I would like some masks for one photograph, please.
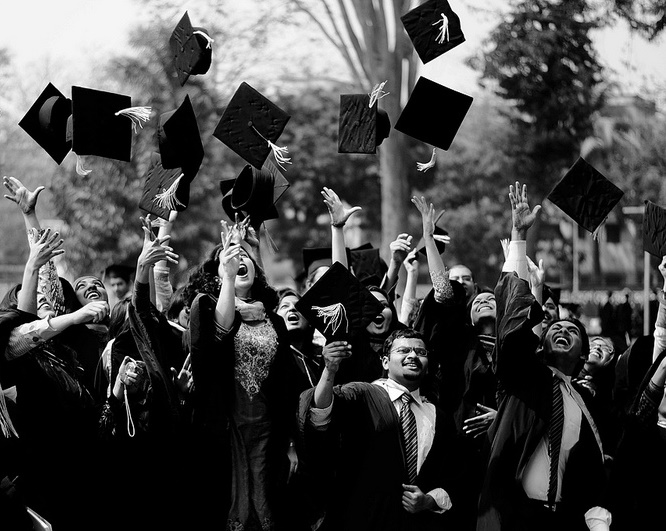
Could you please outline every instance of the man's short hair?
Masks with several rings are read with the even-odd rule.
[[[120,278],[129,284],[133,273],[135,269],[127,265],[117,264],[112,264],[107,267],[104,272],[104,279],[106,280],[111,277],[115,277]]]
[[[395,340],[402,338],[412,338],[421,340],[425,344],[426,343],[423,334],[411,328],[404,328],[393,331],[386,339],[383,346],[383,356],[389,356],[390,351]]]

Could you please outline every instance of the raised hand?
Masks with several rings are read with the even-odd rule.
[[[65,250],[58,248],[63,244],[64,240],[59,238],[59,233],[51,230],[50,228],[46,228],[40,238],[36,229],[31,229],[32,235],[27,239],[29,240],[30,252],[27,265],[37,270],[53,258],[65,252]]]
[[[334,341],[326,344],[324,347],[322,353],[325,363],[326,369],[330,372],[335,373],[339,368],[341,361],[351,356],[352,355],[351,346],[347,341]]]
[[[240,250],[241,248],[239,243],[233,243],[234,235],[237,231],[231,230],[226,236],[222,250],[219,255],[219,262],[223,269],[224,276],[229,279],[235,279],[240,266]]]
[[[512,211],[513,229],[520,240],[524,239],[528,229],[534,224],[537,215],[542,206],[536,205],[531,211],[529,206],[526,189],[526,185],[520,186],[520,182],[516,181],[515,186],[510,184],[509,191],[509,197],[511,204]]]
[[[141,216],[140,218],[142,229],[144,233],[144,243],[143,241],[144,248],[157,238],[156,237],[152,230],[153,224],[157,221],[151,219],[149,213],[145,217]]]
[[[416,273],[418,270],[418,260],[417,249],[412,249],[407,255],[403,263],[404,266],[408,274]]]
[[[543,259],[539,259],[538,267],[528,255],[527,258],[527,263],[529,275],[529,283],[532,289],[537,288],[543,286],[545,279],[545,270],[543,262]]]
[[[413,196],[411,201],[417,208],[421,214],[422,218],[423,234],[424,238],[434,236],[435,220],[435,210],[432,203],[427,204],[425,197],[421,196],[422,197]]]
[[[406,233],[402,233],[392,242],[391,242],[389,246],[392,254],[391,259],[398,264],[402,264],[410,251],[411,241],[412,243],[412,237]]]
[[[92,301],[73,313],[74,320],[75,324],[98,323],[105,319],[109,312],[109,306],[107,301]]]
[[[185,396],[189,394],[193,385],[193,379],[191,367],[191,356],[189,353],[183,364],[182,368],[178,372],[174,367],[170,367],[174,382],[180,395]]]
[[[507,260],[509,252],[509,245],[510,241],[509,238],[502,238],[504,239],[500,239],[500,242],[502,247],[504,258],[504,260]]]
[[[324,198],[324,202],[328,209],[331,221],[331,225],[334,227],[342,227],[353,214],[361,210],[361,207],[357,206],[347,209],[338,196],[331,188],[324,187],[321,193]]]
[[[33,191],[31,191],[24,186],[19,180],[14,177],[3,176],[3,183],[9,194],[5,194],[4,197],[18,205],[24,215],[29,215],[34,214],[37,201],[39,195],[45,188],[44,186],[40,186]]]
[[[482,404],[477,403],[476,409],[477,415],[464,421],[463,426],[463,430],[465,434],[476,438],[487,431],[495,418],[497,414],[497,411]]]

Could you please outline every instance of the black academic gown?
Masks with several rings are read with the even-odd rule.
[[[497,375],[504,394],[497,417],[489,432],[491,444],[487,469],[479,503],[478,531],[512,531],[522,521],[520,508],[524,506],[525,495],[521,483],[520,476],[540,441],[547,432],[552,408],[552,372],[535,354],[539,340],[531,328],[542,320],[542,310],[531,294],[528,284],[514,273],[503,273],[495,289],[497,304]],[[587,529],[584,519],[585,512],[594,506],[602,505],[606,482],[603,458],[589,423],[583,414],[579,441],[570,452],[562,485],[562,501],[567,503],[568,531]]]
[[[309,409],[313,403],[314,389],[306,391],[300,396],[299,423],[308,456],[317,457],[320,484],[314,486],[324,503],[323,511],[325,515],[322,530],[359,531],[422,531],[448,529],[457,529],[455,509],[440,515],[428,511],[414,515],[406,512],[401,505],[402,484],[408,482],[398,414],[385,389],[369,383],[359,382],[334,387],[335,399],[331,423],[325,432],[314,430],[308,420]],[[420,470],[415,483],[424,493],[440,486],[448,493],[455,508],[460,474],[457,452],[457,441],[452,419],[438,408],[433,445]]]

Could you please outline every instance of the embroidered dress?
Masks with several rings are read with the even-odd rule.
[[[232,502],[226,529],[235,531],[260,530],[269,530],[274,528],[274,519],[267,502],[267,491],[268,445],[271,432],[271,421],[269,417],[267,399],[262,390],[262,384],[267,378],[278,349],[278,336],[270,320],[265,320],[254,326],[242,322],[234,338],[235,357],[234,374],[234,388],[230,427],[232,467]]]

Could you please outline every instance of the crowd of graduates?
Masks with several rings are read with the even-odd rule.
[[[556,294],[547,285],[544,269],[525,255],[525,238],[540,208],[529,209],[525,186],[510,186],[513,227],[503,246],[506,258],[496,286],[478,286],[469,267],[445,263],[450,237],[436,230],[434,207],[422,197],[412,199],[424,222],[420,241],[403,232],[391,244],[388,264],[370,244],[351,251],[345,244],[344,224],[360,207],[348,208],[329,187],[321,192],[331,220],[331,246],[304,250],[305,270],[294,286],[271,286],[264,271],[260,243],[261,226],[242,214],[221,223],[220,241],[179,287],[171,284],[170,266],[179,260],[169,234],[178,216],[174,210],[166,221],[142,217],[143,245],[129,283],[113,283],[119,298],[111,308],[103,279],[88,274],[71,282],[59,276],[54,261],[68,247],[58,233],[40,225],[36,207],[42,187],[30,191],[17,178],[5,177],[6,197],[15,203],[26,224],[29,255],[21,283],[4,294],[0,310],[3,355],[0,360],[2,448],[0,515],[3,529],[133,529],[564,529],[630,529],[656,524],[664,488],[648,479],[661,476],[666,438],[665,358],[666,306],[662,291],[653,337],[640,337],[619,353],[609,336],[589,336],[578,319],[561,316]],[[415,411],[428,408],[417,429],[420,458],[410,478],[406,435],[395,435],[399,410],[395,391],[412,393]],[[558,480],[550,493],[555,397],[552,381],[564,394]],[[417,266],[425,257],[433,289],[422,299],[416,297]],[[404,268],[405,287],[397,294],[398,278]],[[380,407],[389,395],[398,409]],[[666,283],[666,258],[658,268]],[[118,284],[132,287],[123,297]]]

